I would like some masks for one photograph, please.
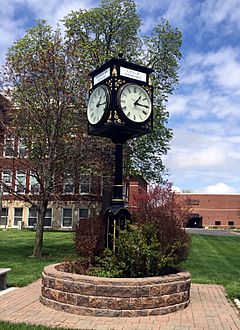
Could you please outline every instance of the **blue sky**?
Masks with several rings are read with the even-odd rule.
[[[163,159],[164,163],[169,170],[169,180],[181,190],[190,188],[193,192],[212,193],[229,193],[240,192],[240,177],[239,173],[240,149],[240,30],[240,9],[239,0],[154,0],[144,1],[136,0],[137,5],[144,22],[143,31],[147,33],[160,21],[161,17],[167,18],[173,26],[178,27],[183,33],[182,59],[180,73],[180,83],[174,95],[170,97],[167,107],[170,113],[169,126],[173,129],[174,137],[171,143],[171,151]],[[0,10],[0,62],[3,63],[4,54],[9,46],[18,38],[24,35],[27,28],[34,24],[34,19],[45,18],[53,26],[70,11],[82,8],[89,8],[97,5],[100,1],[54,0],[2,0]]]

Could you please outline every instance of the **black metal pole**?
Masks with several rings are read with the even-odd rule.
[[[123,145],[121,144],[116,144],[115,147],[115,173],[113,189],[112,203],[115,204],[119,205],[119,207],[123,207],[124,206],[123,193]]]

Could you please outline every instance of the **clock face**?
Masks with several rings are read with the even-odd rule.
[[[94,125],[99,123],[103,117],[108,107],[109,101],[109,94],[108,90],[105,85],[100,85],[94,89],[89,99],[87,111],[87,117],[90,124]]]
[[[151,99],[148,93],[140,86],[136,84],[130,83],[125,85],[120,89],[118,101],[121,109],[124,115],[130,120],[137,123],[141,123],[147,120],[151,114],[152,110],[152,104]]]

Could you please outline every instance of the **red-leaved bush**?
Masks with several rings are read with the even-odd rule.
[[[93,212],[90,217],[85,219],[81,219],[76,227],[74,238],[75,248],[77,253],[90,265],[92,262],[94,257],[101,254],[104,249],[104,217],[101,211],[99,214]]]
[[[133,219],[140,227],[148,225],[152,225],[155,229],[159,246],[159,248],[163,254],[169,255],[169,253],[174,256],[176,263],[186,259],[190,248],[190,237],[184,229],[190,214],[190,209],[186,204],[186,203],[178,198],[178,194],[172,190],[172,185],[168,183],[164,186],[157,186],[149,189],[149,192],[140,194],[135,197],[135,204],[137,207],[133,211]]]

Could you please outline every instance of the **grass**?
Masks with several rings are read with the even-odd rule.
[[[35,231],[24,230],[20,231],[16,230],[8,230],[6,231],[0,230],[0,267],[9,267],[13,269],[8,276],[8,286],[24,286],[40,278],[42,270],[45,265],[51,264],[63,261],[67,257],[75,256],[73,244],[72,233],[66,232],[44,232],[44,247],[43,251],[45,256],[41,260],[30,257],[33,247],[35,235]],[[236,298],[240,298],[240,260],[239,256],[240,246],[240,236],[226,237],[222,236],[192,235],[192,246],[189,259],[181,265],[190,272],[194,283],[203,283],[220,284],[225,287],[228,295],[231,299]]]
[[[20,231],[11,229],[6,231],[0,229],[0,268],[11,268],[12,270],[8,275],[8,285],[22,287],[40,278],[43,267],[49,264],[57,263],[63,261],[67,257],[74,255],[73,238],[73,233],[65,232],[45,232],[44,235],[43,252],[44,256],[42,259],[38,259],[31,257],[33,249],[35,236],[35,231],[25,230]]]
[[[187,269],[191,273],[193,282],[196,283],[200,283],[219,284],[224,286],[230,299],[240,298],[240,260],[239,256],[240,246],[240,236],[235,236],[231,237],[221,236],[192,235],[192,246],[189,259],[182,264],[183,268]]]
[[[8,322],[2,321],[0,321],[0,330],[17,330],[47,330],[54,329],[52,328],[39,325],[28,325],[24,323],[18,323],[16,324]],[[56,328],[59,330],[66,330],[66,328]]]

